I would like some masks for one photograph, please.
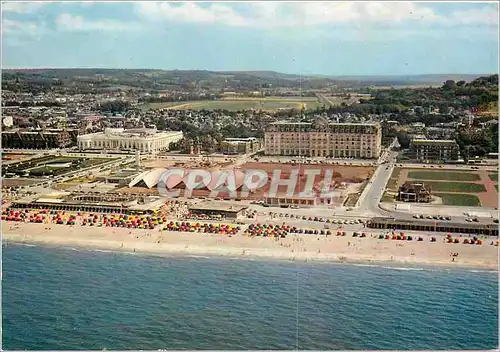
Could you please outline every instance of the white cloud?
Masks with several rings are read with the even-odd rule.
[[[449,20],[450,22],[455,23],[467,25],[476,24],[494,25],[498,25],[499,18],[498,5],[494,10],[486,8],[480,9],[459,10],[453,13]]]
[[[59,30],[78,31],[123,31],[136,30],[140,27],[135,23],[126,23],[114,20],[85,20],[82,16],[67,14],[69,13],[64,13],[57,16],[56,23]]]
[[[8,19],[2,19],[2,39],[6,45],[13,45],[20,46],[27,45],[31,42],[36,41],[40,41],[43,36],[49,32],[45,22],[41,22],[19,21]]]
[[[213,4],[208,7],[203,7],[193,2],[185,2],[178,4],[174,4],[167,2],[141,2],[136,4],[138,12],[145,17],[150,19],[157,20],[167,19],[176,21],[202,23],[209,23],[222,22],[232,26],[246,25],[247,21],[244,17],[237,13],[229,6],[218,3]]]
[[[151,20],[168,20],[174,22],[210,23],[233,26],[273,27],[283,27],[308,26],[332,24],[350,24],[358,26],[368,24],[380,24],[384,25],[403,24],[414,22],[444,24],[498,24],[498,13],[487,7],[481,10],[472,10],[451,12],[448,16],[439,15],[430,7],[423,3],[395,2],[304,2],[290,3],[270,2],[250,2],[237,4],[246,10],[245,12],[239,11],[229,3],[206,3],[184,2],[180,3],[166,2],[146,2],[136,3],[136,10],[143,18]]]
[[[39,28],[38,24],[31,22],[24,22],[7,19],[2,20],[2,31],[6,34],[35,34],[38,32]]]
[[[20,13],[20,14],[33,12],[37,10],[43,6],[47,4],[47,2],[19,2],[15,1],[17,2],[2,2],[1,6],[2,8],[2,12],[5,12]]]

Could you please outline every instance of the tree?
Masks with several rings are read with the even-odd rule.
[[[165,130],[166,128],[166,121],[164,116],[161,116],[158,120],[156,124],[157,129],[161,131]]]
[[[407,132],[403,131],[401,131],[397,133],[398,144],[399,143],[401,147],[401,149],[408,149],[410,146],[411,139]]]
[[[454,80],[447,80],[444,84],[443,88],[446,89],[452,89],[456,87],[456,84]]]

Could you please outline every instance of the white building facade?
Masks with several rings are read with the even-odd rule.
[[[170,143],[180,141],[183,137],[183,131],[170,131],[158,132],[153,129],[133,129],[129,130],[108,128],[103,132],[81,135],[77,136],[77,145],[79,150],[111,150],[134,151],[139,151],[145,153],[155,154],[161,151],[168,151]]]
[[[295,156],[346,158],[379,158],[381,151],[381,126],[377,123],[327,123],[322,125],[309,123],[279,122],[271,123],[266,129],[265,134],[265,155],[272,155]]]

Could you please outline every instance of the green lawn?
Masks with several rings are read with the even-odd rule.
[[[255,109],[269,110],[269,111],[281,109],[295,109],[300,110],[303,102],[307,110],[314,109],[323,105],[315,98],[306,97],[301,99],[300,97],[293,97],[289,98],[285,97],[271,97],[261,99],[253,98],[243,99],[245,98],[216,100],[174,102],[158,103],[152,103],[141,105],[141,110],[169,108],[177,107],[177,109],[186,109],[199,110],[203,109],[208,110],[217,110],[217,109],[233,111]]]
[[[440,193],[436,193],[435,196],[440,197],[443,201],[443,205],[462,206],[481,206],[480,200],[477,196],[468,194],[454,194]]]
[[[493,173],[489,174],[489,176],[490,180],[494,181],[498,181],[498,173]]]
[[[432,180],[455,181],[480,181],[480,176],[474,173],[457,171],[412,171],[408,173],[408,178],[412,179],[421,180]]]
[[[474,193],[485,192],[486,190],[485,186],[481,184],[460,182],[430,182],[420,181],[431,187],[431,192],[457,192]]]
[[[384,192],[384,193],[381,199],[381,202],[393,202],[395,201],[395,197],[387,192]]]
[[[352,207],[356,206],[357,201],[358,201],[361,194],[362,193],[356,193],[354,194],[349,194],[345,200],[343,206],[346,207]]]
[[[386,189],[390,190],[397,191],[398,187],[398,180],[401,169],[396,167],[397,168],[394,168],[393,172],[386,186]]]
[[[498,184],[496,184],[495,186],[497,193],[498,191]]]

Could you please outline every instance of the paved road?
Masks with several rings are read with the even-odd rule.
[[[319,93],[316,93],[316,96],[320,102],[326,105],[332,106],[336,105],[335,104],[323,95]]]
[[[397,140],[395,139],[388,149],[385,150],[379,160],[379,164],[367,186],[366,186],[357,202],[357,206],[354,212],[359,215],[366,214],[371,214],[374,216],[390,216],[391,213],[378,207],[385,190],[387,182],[392,174],[394,167],[394,163],[398,154],[391,149],[397,145]],[[387,162],[387,165],[382,163]]]
[[[398,163],[395,165],[399,167],[410,168],[418,168],[434,170],[436,169],[441,170],[475,170],[471,167],[476,167],[480,170],[494,171],[498,171],[498,166],[490,165],[461,165],[445,164],[440,167],[440,165],[421,164],[409,163]]]

